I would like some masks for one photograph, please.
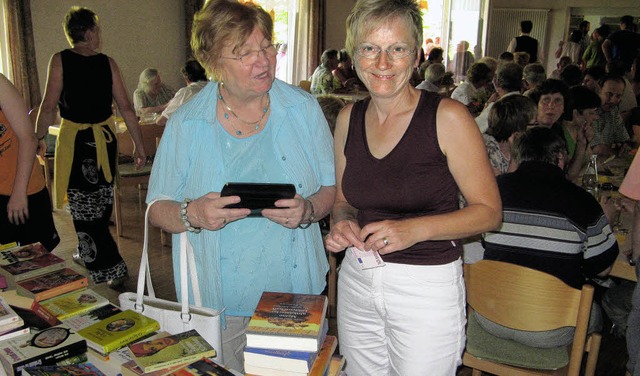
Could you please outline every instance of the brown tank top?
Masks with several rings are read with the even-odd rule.
[[[423,91],[417,107],[405,133],[392,151],[382,159],[378,159],[371,154],[368,147],[365,124],[365,113],[369,103],[369,99],[355,103],[351,112],[349,129],[344,152],[346,159],[346,164],[342,182],[343,192],[348,202],[358,210],[358,221],[360,226],[383,220],[396,220],[451,212],[458,209],[458,188],[448,168],[446,158],[442,153],[438,144],[436,128],[436,113],[441,97],[437,94]],[[385,262],[421,265],[438,265],[453,262],[461,256],[462,248],[459,240],[420,242],[407,249],[382,256]]]

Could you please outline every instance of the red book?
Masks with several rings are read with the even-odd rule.
[[[87,277],[78,273],[71,269],[67,268],[61,270],[28,279],[17,283],[16,290],[17,294],[31,298],[37,301],[45,300],[80,288],[87,287],[88,283]]]
[[[17,282],[65,268],[66,264],[64,260],[54,254],[49,253],[30,259],[16,262],[12,264],[0,266],[0,273],[6,277],[11,281]]]

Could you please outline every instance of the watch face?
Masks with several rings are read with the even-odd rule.
[[[47,348],[54,347],[60,344],[66,340],[69,336],[70,330],[65,328],[57,328],[56,327],[52,328],[46,329],[39,333],[35,335],[32,339],[31,344],[36,347],[43,348]]]

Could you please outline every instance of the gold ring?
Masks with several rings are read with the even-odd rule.
[[[383,242],[386,247],[389,243],[388,239],[385,237],[384,236],[383,241]]]
[[[289,218],[286,218],[285,223],[286,224],[290,223],[289,222]]]
[[[225,218],[223,218],[223,225],[227,223],[227,219]]]

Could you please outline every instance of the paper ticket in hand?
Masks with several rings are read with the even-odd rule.
[[[364,251],[359,249],[355,247],[350,247],[349,249],[353,254],[356,258],[362,270],[384,266],[385,264],[378,252],[379,251]]]

